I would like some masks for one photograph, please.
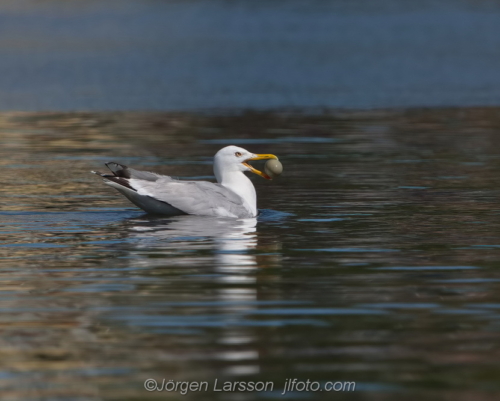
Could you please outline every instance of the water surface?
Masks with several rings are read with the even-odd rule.
[[[0,110],[52,110],[190,110],[224,108],[334,107],[353,109],[363,108],[500,105],[500,77],[498,73],[500,38],[500,7],[498,1],[442,0],[403,1],[399,0],[193,0],[186,1],[105,0],[2,0],[0,8]]]
[[[498,393],[500,309],[500,206],[499,109],[446,109],[432,110],[327,113],[311,116],[289,113],[246,113],[230,115],[139,113],[4,113],[0,115],[1,216],[0,243],[0,383],[5,399],[137,400],[184,397],[179,394],[148,392],[143,387],[145,378],[199,381],[274,381],[274,392],[246,393],[204,392],[187,394],[186,398],[214,400],[279,399],[286,379],[357,382],[355,393],[289,392],[287,399],[416,399],[490,400]],[[272,183],[254,176],[261,213],[257,219],[239,220],[192,217],[161,218],[146,216],[89,172],[111,160],[180,177],[212,179],[211,156],[225,144],[239,144],[254,152],[278,154],[286,171]]]

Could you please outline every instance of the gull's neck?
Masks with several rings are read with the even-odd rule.
[[[244,201],[245,207],[251,212],[254,217],[257,216],[256,192],[252,182],[242,171],[221,171],[215,167],[214,171],[218,183],[240,196]]]

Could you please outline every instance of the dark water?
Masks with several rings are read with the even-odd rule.
[[[185,110],[222,108],[328,107],[356,109],[365,108],[500,105],[500,6],[498,1],[447,0],[193,0],[3,0],[0,5],[0,110]]]
[[[0,323],[0,381],[3,399],[98,400],[195,399],[218,400],[291,399],[405,399],[494,400],[499,391],[500,307],[500,153],[500,109],[457,109],[315,115],[250,113],[223,117],[210,115],[117,113],[85,114],[1,114],[0,119],[1,140]],[[280,156],[286,170],[281,178],[270,183],[255,176],[261,214],[256,220],[209,219],[188,216],[168,219],[147,217],[88,172],[111,160],[182,177],[211,179],[211,156],[222,146],[231,143]],[[291,392],[281,397],[286,378],[319,382],[356,381],[355,392]],[[142,385],[147,378],[209,382],[210,392],[147,392]],[[216,392],[211,389],[215,381],[273,381],[273,392]]]

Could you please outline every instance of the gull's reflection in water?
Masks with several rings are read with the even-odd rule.
[[[220,334],[217,341],[222,349],[216,356],[228,364],[226,373],[232,375],[254,374],[259,372],[259,352],[253,345],[255,341],[252,326],[237,323],[248,322],[248,316],[258,307],[257,274],[259,267],[255,252],[258,246],[257,219],[231,219],[190,216],[179,217],[158,219],[142,218],[129,220],[128,231],[132,238],[135,250],[139,252],[146,250],[169,253],[169,266],[172,262],[175,267],[200,267],[202,275],[213,275],[212,295],[210,313],[215,315],[220,323]],[[147,259],[142,258],[143,263],[154,263],[147,267],[156,267],[157,258]],[[189,252],[184,257],[182,252]]]
[[[257,218],[243,219],[231,219],[191,216],[178,216],[170,218],[134,218],[127,221],[129,237],[134,243],[137,250],[141,249],[154,248],[158,250],[185,252],[211,248],[215,257],[214,262],[221,268],[220,272],[240,272],[245,268],[255,268],[256,262],[255,257],[247,252],[256,249],[257,243],[256,230]]]

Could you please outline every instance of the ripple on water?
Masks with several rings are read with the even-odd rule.
[[[390,267],[373,267],[372,270],[382,270],[405,271],[440,271],[459,270],[463,270],[480,269],[476,266],[392,266]]]
[[[238,145],[263,144],[278,144],[295,143],[318,144],[333,143],[341,141],[335,138],[327,137],[302,137],[296,136],[298,137],[287,136],[289,137],[271,138],[241,138],[223,139],[219,139],[201,140],[200,143],[205,144],[212,144],[225,145],[229,144]]]
[[[299,249],[296,250],[300,251],[323,252],[342,253],[380,253],[401,252],[397,249],[373,248],[337,248],[331,247],[333,248],[319,248]]]

